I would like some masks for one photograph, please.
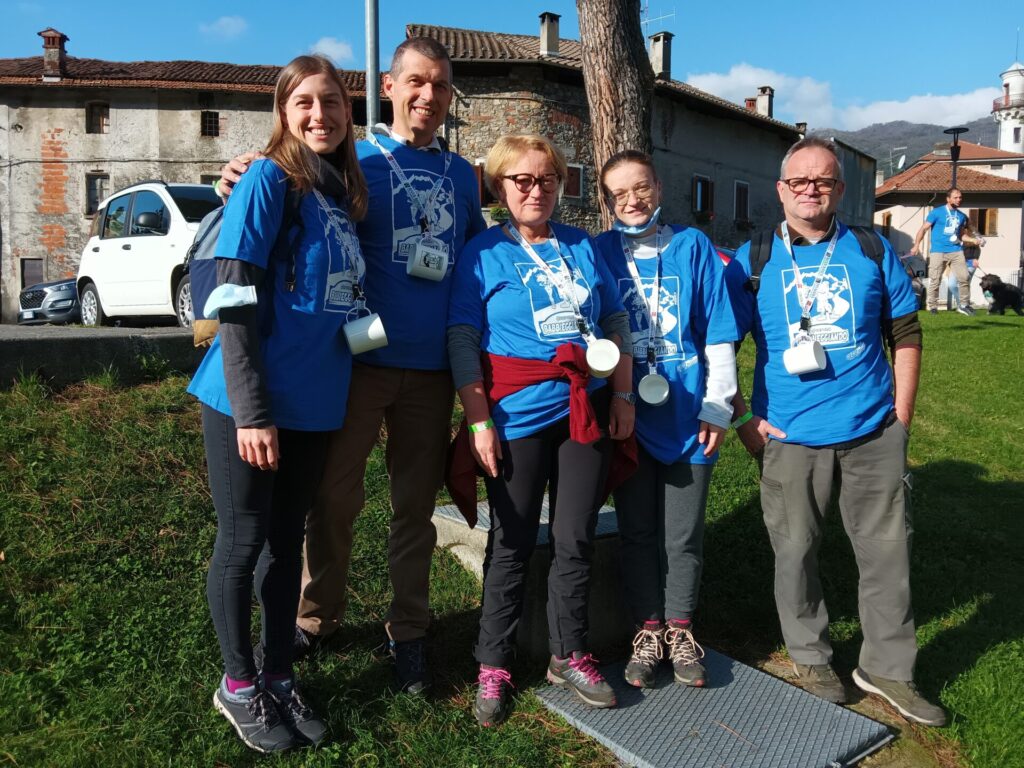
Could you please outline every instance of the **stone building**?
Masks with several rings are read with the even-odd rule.
[[[272,87],[280,68],[189,61],[117,62],[67,56],[68,36],[53,28],[42,31],[43,56],[0,59],[0,300],[3,321],[15,318],[19,290],[30,283],[73,276],[98,202],[114,191],[145,178],[191,183],[212,180],[229,157],[262,146],[270,132]],[[572,168],[558,218],[596,232],[601,221],[579,42],[558,38],[558,15],[544,13],[538,36],[503,34],[424,25],[408,25],[406,34],[432,36],[447,46],[452,57],[456,93],[444,133],[453,148],[472,162],[481,161],[496,138],[504,133],[533,131],[551,136],[565,151]],[[659,33],[651,38],[652,63],[656,76],[653,122],[655,156],[665,189],[664,212],[667,221],[697,225],[723,246],[739,246],[752,228],[771,226],[781,215],[774,187],[782,154],[805,130],[773,119],[773,90],[765,85],[741,107],[670,78],[671,33]],[[362,72],[344,71],[357,126],[365,122],[365,80]],[[389,103],[380,108],[384,119],[390,117]],[[492,202],[482,189],[481,205]]]

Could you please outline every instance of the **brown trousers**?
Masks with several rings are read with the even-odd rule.
[[[387,428],[386,463],[393,511],[388,546],[389,572],[394,596],[386,620],[386,629],[395,642],[423,637],[429,622],[429,572],[436,535],[432,520],[436,494],[442,485],[454,397],[450,372],[377,367],[355,363],[344,426],[330,436],[323,479],[306,523],[305,556],[297,624],[308,632],[327,636],[339,627],[347,605],[347,583],[355,519],[364,507],[364,476],[369,455],[380,436],[382,423]]]

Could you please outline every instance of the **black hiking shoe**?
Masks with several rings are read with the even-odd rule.
[[[233,726],[241,740],[250,748],[261,753],[271,753],[287,750],[298,745],[295,735],[282,718],[277,708],[274,698],[266,691],[255,685],[241,689],[234,694],[227,692],[223,678],[213,697],[214,706]]]

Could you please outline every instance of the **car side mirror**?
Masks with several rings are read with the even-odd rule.
[[[143,212],[138,215],[135,221],[136,227],[140,230],[144,230],[150,233],[158,233],[162,234],[164,232],[162,216],[154,212]]]

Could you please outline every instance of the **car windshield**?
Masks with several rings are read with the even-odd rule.
[[[211,186],[170,186],[168,190],[187,222],[200,222],[206,214],[220,206],[221,201]]]

